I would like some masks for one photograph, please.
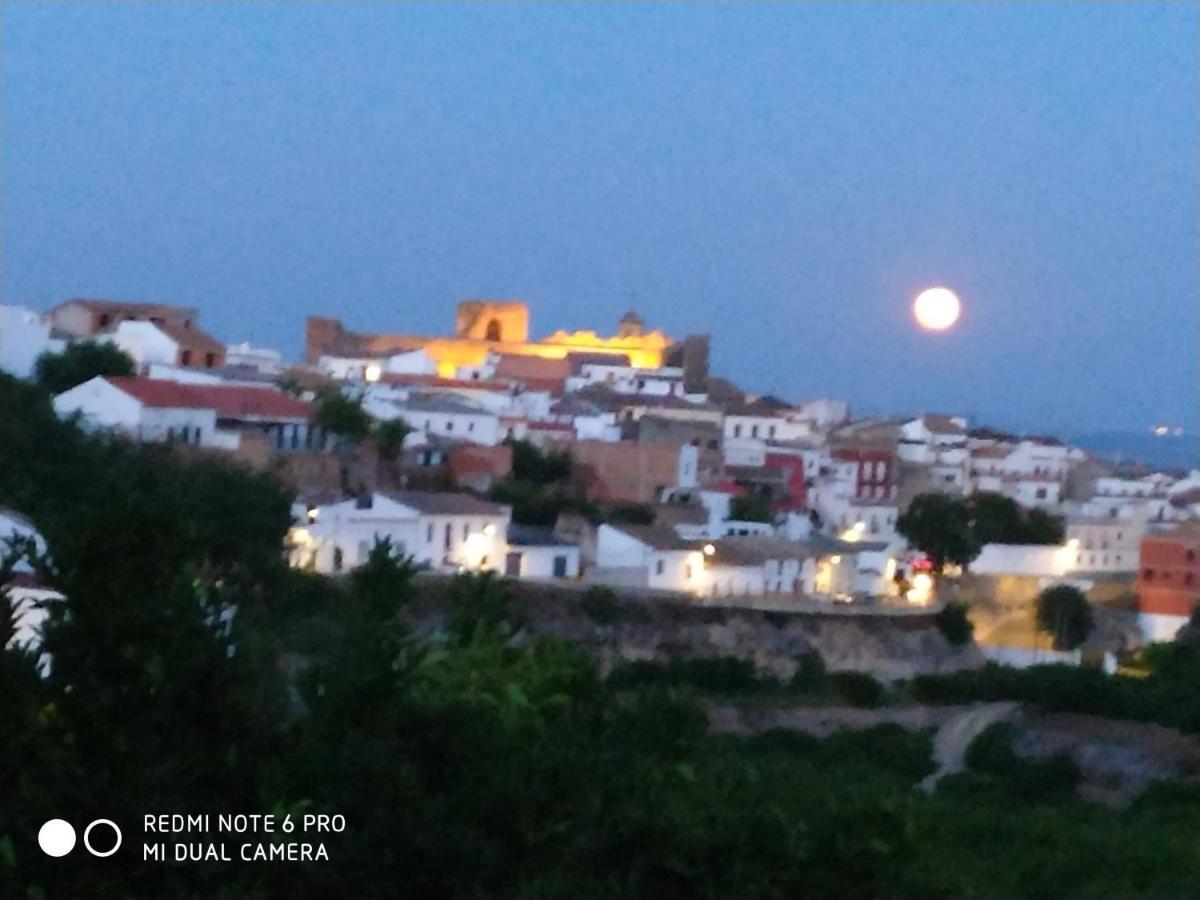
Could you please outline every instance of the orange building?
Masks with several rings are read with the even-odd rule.
[[[1188,521],[1171,531],[1146,535],[1141,542],[1137,592],[1140,622],[1146,640],[1170,640],[1200,605],[1200,521]]]
[[[527,305],[517,301],[468,300],[458,303],[454,336],[432,337],[401,334],[369,334],[346,331],[338,319],[308,317],[306,331],[306,350],[308,362],[316,363],[321,356],[369,358],[422,349],[436,361],[439,376],[453,377],[460,366],[482,366],[493,353],[558,360],[579,352],[626,357],[632,366],[657,370],[665,365],[668,351],[676,344],[659,330],[647,331],[635,313],[629,313],[622,319],[614,336],[605,338],[590,330],[558,331],[538,341],[529,340],[529,314]]]

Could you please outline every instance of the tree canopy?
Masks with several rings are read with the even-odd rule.
[[[135,374],[136,368],[133,359],[113,343],[100,341],[84,341],[70,344],[60,353],[44,352],[35,361],[35,381],[53,394],[58,394],[98,376],[127,376]]]
[[[942,572],[947,564],[966,566],[980,553],[980,546],[970,524],[971,518],[967,503],[962,498],[939,493],[926,493],[914,498],[908,509],[897,518],[896,528],[911,544],[929,557],[936,571]]]
[[[989,543],[1010,544],[1061,544],[1064,536],[1061,520],[1041,509],[1025,510],[1011,498],[994,492],[978,492],[968,497],[969,523],[975,542],[981,546]]]
[[[742,493],[734,496],[730,502],[730,511],[729,515],[731,520],[740,521],[771,522],[773,518],[772,508],[769,500],[758,493]]]
[[[315,405],[314,422],[318,427],[331,434],[337,435],[353,442],[361,441],[371,433],[372,425],[372,417],[364,410],[361,399],[348,396],[336,388],[327,388],[318,392]]]
[[[1086,640],[1092,629],[1094,622],[1090,606],[1083,592],[1071,585],[1059,584],[1044,589],[1036,598],[1036,619],[1039,630],[1050,634],[1054,650],[1075,650]]]

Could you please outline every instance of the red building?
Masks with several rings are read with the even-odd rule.
[[[803,460],[800,456],[781,452],[769,451],[764,456],[764,468],[782,473],[787,497],[776,504],[778,509],[786,511],[798,511],[806,508],[806,486]]]
[[[1200,521],[1184,522],[1173,531],[1146,535],[1142,540],[1140,550],[1140,565],[1137,581],[1137,597],[1143,633],[1148,640],[1169,640],[1200,605]]]
[[[832,452],[833,458],[845,462],[854,462],[856,466],[855,499],[869,501],[887,502],[894,499],[896,482],[896,455],[890,448],[847,447],[836,449]]]

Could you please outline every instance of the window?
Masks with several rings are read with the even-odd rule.
[[[776,433],[776,425],[771,425],[768,429],[768,438],[774,438]]]
[[[216,363],[216,358],[215,354],[210,352],[205,354],[205,368],[213,368]]]
[[[758,437],[758,425],[752,425],[750,435],[753,439]]]
[[[502,339],[500,322],[494,318],[487,323],[485,334],[485,340],[498,342]]]
[[[467,431],[470,432],[474,431],[475,425],[474,421],[469,421],[467,427]]]
[[[735,438],[741,437],[742,430],[742,426],[740,424],[734,426],[733,433]]]
[[[449,550],[452,545],[452,524],[447,522],[444,527],[443,546],[445,550]]]
[[[1185,555],[1188,562],[1195,561],[1196,557],[1196,553],[1194,549],[1188,549]]]
[[[101,328],[106,327],[110,323],[111,319],[110,314],[101,314],[99,318],[99,325]]]
[[[1037,499],[1045,499],[1047,496],[1047,491],[1045,487],[1040,487],[1036,489],[1035,495]]]
[[[333,570],[338,572],[342,571],[343,565],[343,553],[340,547],[334,547],[333,554],[333,562],[332,560]]]
[[[567,556],[563,555],[555,555],[553,562],[553,576],[560,578],[567,576]]]
[[[445,425],[445,431],[448,432],[453,431],[453,427],[454,425],[453,421],[448,419]]]
[[[662,575],[664,572],[664,561],[661,559],[657,559],[655,566],[655,571],[656,575]]]
[[[431,523],[427,525],[426,534],[426,543],[432,543],[434,539],[434,525]]]
[[[684,571],[684,580],[691,580],[692,576],[692,568],[690,564],[685,564]]]
[[[1143,575],[1144,579],[1148,581],[1153,580],[1155,574],[1153,569],[1148,568],[1144,570]]]
[[[462,531],[463,535],[463,541],[467,541],[469,534],[469,523],[464,523]]]
[[[191,351],[186,349],[181,351],[180,356],[180,365],[185,367],[191,365]]]

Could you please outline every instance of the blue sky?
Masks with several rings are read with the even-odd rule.
[[[459,298],[525,298],[537,332],[592,326],[607,332],[630,305],[671,334],[712,333],[715,369],[748,387],[792,397],[841,396],[862,412],[949,410],[1008,427],[1070,431],[1176,423],[1196,429],[1198,397],[1197,71],[1200,22],[1195,4],[585,4],[4,4],[0,26],[1,299],[42,309],[73,295],[194,303],[217,338],[272,344],[298,357],[306,314],[338,315],[353,329],[445,333]],[[924,335],[909,320],[910,298],[927,284],[948,284],[964,298],[964,318],[950,334]]]

